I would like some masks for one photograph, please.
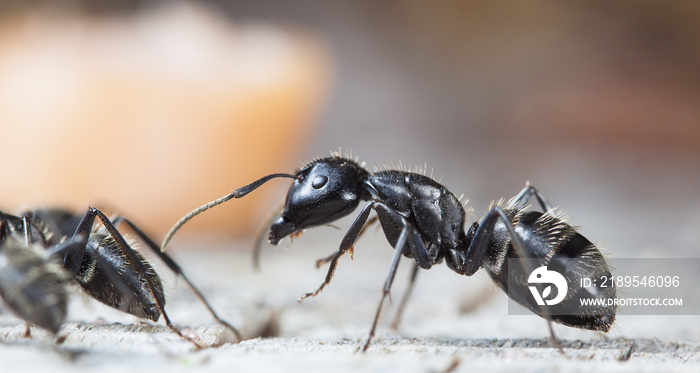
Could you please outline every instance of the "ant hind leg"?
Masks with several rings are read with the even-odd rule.
[[[513,199],[511,203],[509,204],[508,209],[519,209],[525,206],[533,196],[535,196],[539,204],[545,212],[553,209],[552,205],[549,201],[538,189],[528,183]]]
[[[414,263],[412,271],[409,280],[409,282],[405,290],[398,307],[393,320],[390,327],[394,330],[398,330],[400,324],[407,304],[412,294],[413,286],[414,288],[416,278],[419,271],[420,267],[417,263]]]
[[[495,226],[498,220],[503,221],[507,232],[510,237],[510,242],[517,256],[525,269],[526,273],[532,273],[534,269],[531,262],[525,259],[533,256],[527,254],[526,247],[521,238],[516,232],[508,213],[498,206],[491,209],[481,221],[467,250],[467,264],[462,274],[470,276],[480,268],[490,244],[492,238],[494,234]],[[552,317],[544,306],[539,306],[539,315],[547,320],[550,337],[550,343],[561,352],[563,353],[561,346],[554,333],[552,325]],[[527,186],[516,200],[525,195],[529,196],[538,193],[533,187]]]
[[[161,251],[158,245],[137,226],[128,219],[121,216],[114,220],[120,222],[125,222],[129,227],[146,245],[152,251],[177,275],[183,278],[200,302],[204,305],[215,320],[233,333],[239,342],[243,340],[243,339],[239,331],[226,321],[220,318],[206,299],[203,294],[185,274],[180,266],[166,253]]]

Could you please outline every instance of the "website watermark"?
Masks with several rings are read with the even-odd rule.
[[[555,257],[549,260],[529,259],[508,259],[506,268],[508,272],[507,292],[509,296],[509,314],[539,314],[580,316],[581,315],[604,315],[613,316],[617,314],[634,315],[700,315],[700,258],[671,259],[667,258],[620,258],[606,259],[598,258],[576,259]]]
[[[597,306],[617,306],[615,307],[627,306],[664,307],[682,306],[684,300],[676,298],[608,298],[604,299],[580,299],[580,304],[582,307]]]

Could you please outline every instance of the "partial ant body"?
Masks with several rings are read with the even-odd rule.
[[[6,214],[2,214],[3,234],[10,238],[25,237],[28,246],[36,246],[45,248],[62,260],[63,267],[71,280],[75,279],[88,295],[108,306],[141,318],[157,321],[162,314],[167,326],[177,334],[184,337],[172,324],[165,311],[165,298],[160,278],[152,267],[141,254],[134,250],[132,246],[116,228],[121,222],[125,223],[148,248],[158,255],[171,270],[184,279],[217,321],[233,332],[240,341],[240,335],[236,329],[218,317],[201,293],[185,275],[179,265],[168,255],[160,251],[156,243],[137,226],[124,217],[118,216],[111,219],[98,209],[90,207],[83,216],[59,209],[40,209],[27,212],[22,218]],[[100,221],[100,225],[95,224],[96,219]]]
[[[80,242],[71,240],[52,246],[47,253],[43,244],[31,241],[31,237],[27,236],[23,237],[13,233],[18,226],[10,227],[7,220],[14,220],[14,224],[22,220],[22,226],[29,226],[28,220],[9,218],[0,211],[0,296],[8,307],[19,317],[30,323],[56,334],[65,320],[67,310],[68,294],[66,286],[69,278],[68,274],[58,261],[52,257],[51,252],[60,252]],[[29,336],[29,325],[25,335]]]
[[[528,273],[533,272],[524,258],[539,258],[561,270],[566,278],[584,275],[592,277],[609,276],[610,271],[600,251],[588,240],[560,218],[545,197],[536,189],[528,184],[511,202],[494,204],[480,222],[474,222],[465,233],[465,211],[459,200],[441,184],[421,174],[395,170],[386,170],[370,173],[352,159],[335,155],[312,161],[293,174],[274,174],[266,176],[223,197],[194,210],[179,221],[166,236],[160,249],[164,250],[175,232],[192,217],[210,208],[234,198],[241,198],[271,179],[281,177],[294,179],[281,214],[270,226],[268,237],[270,243],[275,245],[283,238],[309,228],[329,224],[349,214],[359,206],[360,201],[370,201],[363,208],[341,241],[338,251],[317,263],[330,263],[326,279],[317,290],[301,296],[299,301],[316,295],[330,282],[340,257],[350,251],[368,223],[373,209],[389,243],[395,248],[379,305],[363,351],[367,349],[374,334],[384,300],[389,293],[401,256],[412,258],[416,264],[411,281],[412,286],[418,268],[428,269],[444,260],[448,267],[459,274],[471,276],[483,266],[497,285],[516,301],[547,320],[552,343],[558,345],[551,326],[551,321],[577,328],[607,332],[614,322],[616,309],[612,308],[570,315],[553,314],[530,298],[508,291],[508,258],[515,258]],[[582,295],[593,298],[614,296],[615,288],[597,289]],[[526,211],[527,203],[533,195],[545,212]],[[572,264],[571,259],[593,259],[596,265],[586,266]],[[527,280],[521,278],[517,284],[527,289]]]

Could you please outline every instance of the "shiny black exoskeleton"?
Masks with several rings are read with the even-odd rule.
[[[326,258],[319,260],[319,264],[330,262],[328,273],[324,282],[316,291],[302,295],[301,300],[316,295],[330,282],[339,258],[354,247],[355,242],[369,221],[370,212],[374,211],[388,241],[395,248],[384,290],[365,349],[373,336],[383,302],[389,292],[401,256],[412,258],[416,264],[412,280],[418,268],[428,269],[444,260],[450,269],[462,275],[470,276],[483,266],[498,286],[519,303],[548,320],[579,328],[607,332],[613,323],[616,311],[614,307],[574,315],[553,313],[541,306],[526,292],[508,292],[508,258],[518,259],[522,271],[533,272],[525,258],[542,258],[548,266],[555,267],[568,278],[583,275],[594,277],[610,275],[610,271],[601,253],[593,244],[560,218],[546,199],[537,189],[528,185],[512,201],[495,204],[480,222],[474,222],[465,233],[465,210],[459,200],[441,184],[421,174],[395,170],[387,170],[370,173],[347,157],[333,156],[312,161],[294,174],[272,174],[193,211],[178,222],[166,237],[162,250],[176,230],[194,216],[207,209],[234,198],[241,198],[272,178],[285,177],[295,179],[286,197],[285,208],[269,228],[269,243],[276,244],[283,238],[309,228],[329,224],[353,212],[363,200],[367,202],[342,240],[338,251]],[[590,298],[615,296],[614,289],[598,289],[576,295]],[[534,195],[545,212],[526,210],[527,201]],[[569,259],[592,259],[596,265],[577,265]],[[528,280],[520,278],[516,284],[526,289]],[[550,325],[552,340],[556,342]]]
[[[5,224],[4,234],[12,237],[25,236],[28,243],[46,248],[55,256],[60,258],[69,278],[73,279],[93,298],[111,307],[131,314],[141,318],[157,321],[162,314],[168,327],[180,335],[181,334],[172,324],[165,311],[165,297],[161,280],[149,262],[139,253],[133,249],[133,243],[127,241],[117,228],[122,222],[126,223],[141,241],[162,259],[169,268],[184,279],[216,319],[240,338],[238,331],[218,317],[199,291],[185,275],[177,263],[168,255],[161,252],[153,240],[129,220],[119,216],[110,219],[98,209],[90,207],[84,215],[79,215],[60,209],[40,209],[27,212],[22,218],[5,214],[3,220]],[[100,221],[100,225],[96,224],[95,219]],[[61,244],[69,241],[70,245]]]
[[[147,260],[139,253],[132,248],[133,243],[128,242],[116,228],[116,224],[96,208],[90,208],[84,216],[73,214],[67,211],[58,209],[35,210],[27,214],[35,224],[42,226],[52,240],[81,235],[87,237],[87,243],[76,250],[66,251],[62,257],[64,266],[88,295],[106,305],[138,317],[155,321],[159,319],[165,305],[165,298],[160,278]],[[101,226],[95,223],[96,218],[102,222]],[[165,314],[166,323],[171,323]]]

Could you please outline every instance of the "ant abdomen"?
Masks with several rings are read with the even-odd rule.
[[[113,308],[118,309],[138,317],[156,321],[160,318],[161,312],[158,305],[165,306],[165,298],[161,281],[151,264],[139,253],[135,251],[133,253],[140,262],[139,266],[143,268],[143,272],[139,273],[128,256],[124,255],[114,240],[108,235],[99,231],[92,233],[83,257],[83,263],[76,275],[76,280],[91,297]],[[115,288],[113,273],[119,273],[121,279],[120,284],[121,288]]]
[[[616,297],[615,287],[579,287],[580,278],[610,278],[611,272],[603,256],[595,245],[551,210],[545,212],[510,209],[505,211],[521,241],[523,253],[519,253],[509,235],[505,223],[500,222],[495,225],[490,245],[489,252],[484,261],[485,268],[495,283],[515,301],[537,314],[541,314],[542,308],[528,290],[528,276],[537,266],[546,265],[548,270],[561,274],[568,284],[566,297],[557,305],[548,305],[547,311],[551,320],[569,326],[583,329],[607,332],[615,321],[616,307],[587,306],[584,313],[574,311],[581,308],[582,301],[588,304],[596,304],[587,300],[605,300]]]

